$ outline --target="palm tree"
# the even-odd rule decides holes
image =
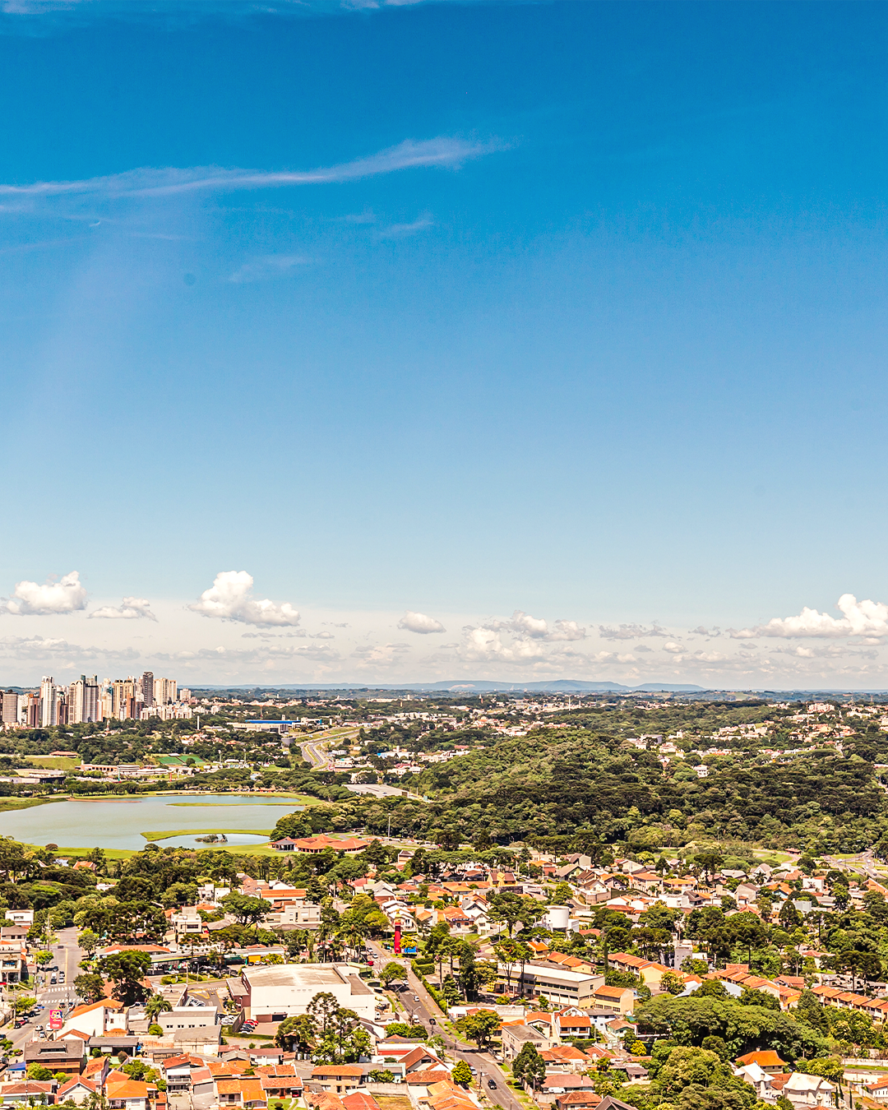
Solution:
[[[146,1014],[151,1021],[153,1023],[161,1012],[168,1012],[172,1010],[172,1006],[168,999],[161,994],[155,993],[150,996],[146,1002],[145,1007]]]

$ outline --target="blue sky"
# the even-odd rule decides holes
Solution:
[[[393,5],[202,3],[7,0],[0,17],[0,303],[7,522],[0,557],[0,657],[5,681],[32,681],[42,671],[170,669],[189,681],[398,681],[466,677],[691,681],[734,688],[821,685],[888,687],[885,533],[886,169],[888,8],[871,4],[422,3]]]

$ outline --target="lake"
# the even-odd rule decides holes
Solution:
[[[305,807],[292,801],[271,801],[266,797],[210,794],[202,795],[173,794],[147,797],[86,800],[69,800],[0,813],[0,834],[23,842],[42,845],[54,843],[62,847],[93,847],[142,850],[148,842],[141,834],[147,832],[177,831],[181,834],[157,841],[161,847],[169,846],[193,848],[212,847],[197,841],[197,836],[210,831],[224,831],[231,845],[264,844],[279,818]]]

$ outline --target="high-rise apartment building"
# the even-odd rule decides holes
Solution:
[[[5,691],[2,695],[2,724],[7,725],[15,725],[19,723],[19,709],[21,696],[12,691]]]
[[[52,676],[44,677],[41,682],[40,693],[40,727],[46,728],[58,724],[56,690]]]
[[[176,702],[178,694],[177,680],[162,678],[158,678],[154,680],[154,703],[160,706]]]
[[[105,679],[101,685],[100,692],[100,707],[102,720],[108,720],[114,716],[113,707],[113,685],[110,679]]]
[[[68,724],[95,722],[101,720],[100,690],[97,676],[90,677],[82,676],[68,687]]]
[[[154,688],[155,682],[153,672],[146,671],[142,673],[141,682],[143,708],[151,708],[154,704]]]
[[[137,699],[141,702],[141,684],[138,680],[131,676],[124,680],[115,680],[112,684],[112,716],[122,720],[140,715],[134,712],[135,703]]]
[[[26,704],[24,712],[24,720],[27,728],[35,728],[40,727],[41,721],[41,701],[40,694],[36,692],[26,695]]]

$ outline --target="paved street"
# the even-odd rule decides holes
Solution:
[[[35,1037],[37,1024],[47,1025],[49,1018],[49,1010],[56,1007],[66,1010],[72,1007],[76,999],[73,981],[79,973],[79,963],[84,953],[77,944],[77,929],[72,927],[58,931],[58,944],[51,948],[53,957],[52,964],[58,967],[57,977],[64,971],[65,982],[52,985],[49,981],[53,972],[41,971],[39,984],[31,983],[37,988],[34,992],[43,1009],[37,1011],[35,1016],[19,1029],[15,1029],[11,1023],[4,1028],[4,1033],[12,1040],[14,1048],[20,1048]]]
[[[489,1053],[465,1047],[443,1028],[441,1013],[434,1001],[411,970],[409,959],[395,957],[373,942],[367,942],[375,961],[375,971],[379,974],[386,964],[395,960],[408,969],[408,989],[400,993],[400,1000],[407,1012],[440,1035],[447,1046],[447,1053],[450,1058],[464,1060],[478,1070],[474,1080],[488,1100],[506,1110],[525,1110],[508,1084],[506,1075]],[[488,1080],[493,1080],[497,1085],[495,1090],[488,1087]],[[434,1018],[436,1025],[431,1027],[430,1020]]]

